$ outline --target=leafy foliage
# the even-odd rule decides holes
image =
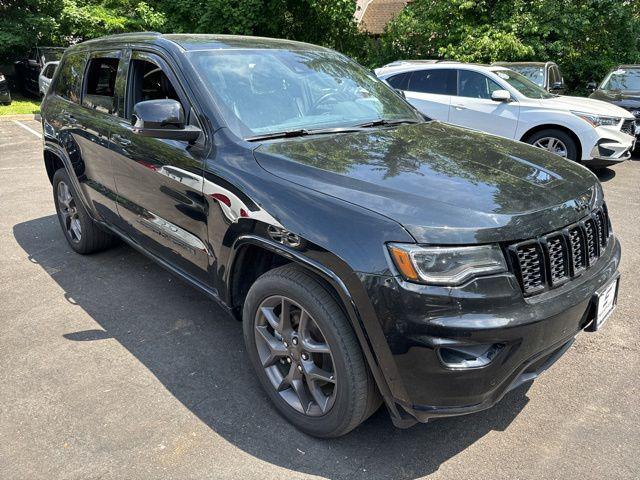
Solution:
[[[35,45],[63,45],[111,33],[142,30],[253,35],[294,39],[329,46],[352,56],[370,66],[377,66],[399,58],[448,58],[473,62],[490,62],[500,60],[553,60],[559,63],[570,86],[581,86],[589,79],[600,79],[615,63],[640,62],[640,2],[633,0],[413,0],[388,26],[384,36],[375,39],[358,31],[353,16],[357,5],[354,0],[0,0],[0,62],[13,59]]]
[[[553,60],[559,64],[570,87],[582,87],[588,79],[601,79],[609,68],[618,63],[640,63],[639,41],[640,35],[640,8],[637,1],[624,0],[415,0],[388,25],[380,55],[374,62],[381,63],[398,58],[446,58],[471,62],[481,62],[527,60]]]

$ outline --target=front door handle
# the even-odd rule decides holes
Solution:
[[[467,108],[465,105],[461,104],[454,104],[454,108],[457,110],[463,110]]]
[[[116,143],[124,147],[128,146],[132,143],[131,140],[130,140],[124,138],[118,134],[114,134],[111,136],[111,140]]]

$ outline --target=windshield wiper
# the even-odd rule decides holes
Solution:
[[[363,123],[356,125],[356,127],[361,128],[367,128],[379,126],[395,125],[408,123],[409,124],[421,123],[420,120],[414,119],[401,119],[395,120],[380,119],[372,121]]]
[[[361,128],[353,127],[332,127],[334,128],[310,129],[300,129],[280,131],[246,137],[245,138],[246,141],[258,141],[263,140],[285,138],[314,135],[356,132],[361,131]]]

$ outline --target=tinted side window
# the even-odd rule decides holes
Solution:
[[[395,75],[388,78],[386,80],[393,88],[401,90],[407,90],[407,85],[410,73],[403,73],[401,74]]]
[[[53,88],[56,94],[66,99],[75,103],[79,103],[80,99],[81,81],[85,63],[86,56],[84,52],[76,52],[66,55],[60,65],[60,71],[55,84]]]
[[[117,75],[119,60],[118,58],[104,57],[90,59],[87,70],[85,82],[85,90],[82,103],[85,106],[109,113],[114,111],[115,82]]]
[[[477,72],[465,70],[460,70],[458,80],[458,96],[464,97],[484,99],[491,99],[491,95],[493,91],[502,89],[502,87],[492,80],[483,74]]]
[[[452,69],[433,69],[413,72],[409,80],[407,90],[422,93],[449,95],[455,95],[456,89],[456,71]]]
[[[133,110],[133,106],[137,103],[142,101],[162,99],[171,99],[181,101],[173,85],[161,67],[152,62],[140,59],[133,59],[130,63],[130,72],[128,92],[128,107],[129,117]]]

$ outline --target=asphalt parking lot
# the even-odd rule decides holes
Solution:
[[[0,479],[177,479],[384,478],[410,480],[419,478],[476,479],[604,478],[633,479],[640,478],[640,342],[638,337],[640,312],[640,160],[629,161],[601,173],[615,232],[623,243],[622,281],[617,310],[599,334],[581,334],[568,353],[536,382],[509,393],[498,406],[482,413],[420,425],[407,430],[394,429],[383,408],[356,431],[341,439],[322,441],[301,434],[279,417],[261,390],[244,355],[241,325],[196,291],[126,246],[83,258],[68,248],[55,216],[51,188],[42,163],[40,125],[35,121],[0,120],[0,440]]]

